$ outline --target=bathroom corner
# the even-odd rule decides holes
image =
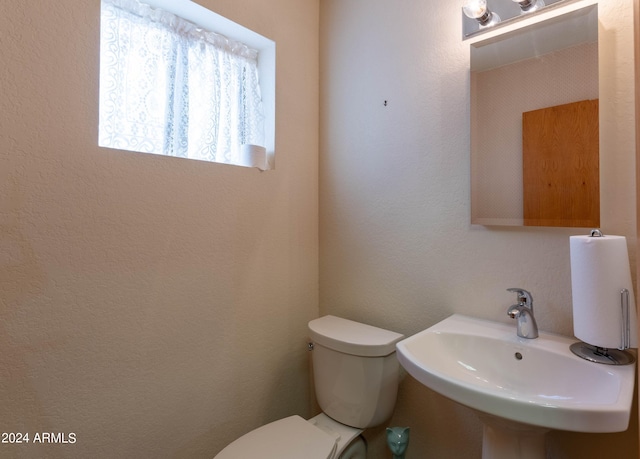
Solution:
[[[507,323],[506,310],[512,302],[503,290],[519,285],[536,295],[536,317],[539,329],[573,336],[569,236],[586,233],[586,229],[481,226],[470,224],[470,115],[469,46],[461,40],[459,3],[416,4],[399,8],[383,0],[355,1],[323,0],[321,7],[321,95],[320,208],[320,313],[333,314],[395,330],[409,337],[456,312]],[[600,148],[608,163],[601,169],[601,226],[606,233],[626,236],[634,282],[636,277],[636,128],[633,60],[633,0],[600,1],[600,61],[606,69],[600,77],[601,129]],[[389,425],[411,426],[411,445],[408,458],[419,451],[431,457],[480,457],[482,428],[471,412],[447,400],[406,376],[400,386],[398,404]],[[557,458],[568,459],[610,454],[633,458],[638,456],[637,402],[627,432],[600,436],[556,432],[549,438]],[[370,433],[374,458],[385,458],[383,430]]]

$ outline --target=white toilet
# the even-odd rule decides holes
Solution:
[[[217,455],[214,459],[366,459],[366,444],[360,434],[367,428],[379,425],[389,419],[395,406],[399,376],[399,366],[395,353],[395,345],[404,336],[382,329],[329,315],[309,321],[316,397],[322,413],[309,420],[305,420],[299,416],[292,416],[278,420],[249,432],[229,445]]]

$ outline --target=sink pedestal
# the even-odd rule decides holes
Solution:
[[[483,440],[482,459],[546,459],[545,446],[545,438],[546,434],[550,429],[542,428],[505,420],[482,413],[478,413],[480,418],[483,423]]]

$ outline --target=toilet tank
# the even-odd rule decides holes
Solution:
[[[328,315],[309,322],[310,337],[313,344],[312,358],[316,398],[323,412],[340,423],[362,429],[379,425],[390,418],[395,406],[399,379],[399,365],[395,352],[395,344],[404,337],[401,334],[334,316]]]

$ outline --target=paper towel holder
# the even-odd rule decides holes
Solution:
[[[581,341],[575,343],[570,346],[570,350],[576,355],[584,359],[597,363],[612,365],[626,365],[634,363],[636,360],[634,356],[625,349],[630,349],[631,333],[630,327],[631,325],[629,299],[629,289],[623,288],[620,292],[620,311],[622,319],[621,322],[621,344],[619,348],[615,349],[605,348],[585,343]],[[590,237],[604,237],[600,230],[595,229],[590,232]]]

